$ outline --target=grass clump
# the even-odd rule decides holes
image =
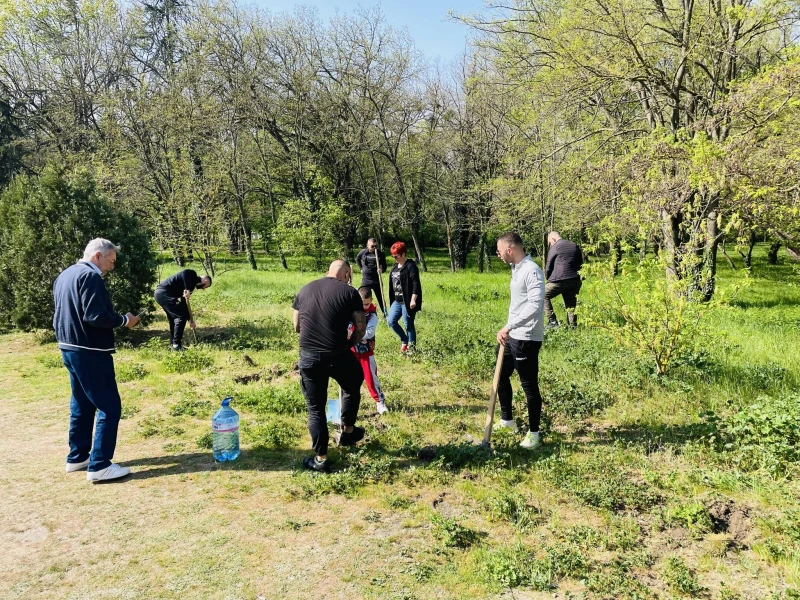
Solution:
[[[204,417],[210,415],[213,408],[211,401],[188,397],[183,397],[169,407],[168,411],[169,415],[174,417],[183,416],[187,416]]]
[[[644,511],[658,504],[662,498],[658,491],[651,485],[643,481],[633,472],[616,463],[609,453],[594,452],[582,461],[572,460],[562,455],[552,457],[539,463],[544,475],[561,489],[571,494],[587,505],[615,512],[629,510]]]
[[[64,366],[61,356],[52,354],[37,356],[36,360],[47,369],[59,368]]]
[[[478,532],[461,524],[458,519],[450,517],[445,517],[436,512],[431,519],[433,527],[434,537],[441,542],[444,547],[462,550],[466,549],[478,542],[481,536]]]
[[[714,526],[708,509],[702,503],[696,502],[688,502],[690,503],[680,504],[669,508],[665,511],[664,518],[665,524],[669,526],[677,525],[687,528],[694,539],[700,539],[705,535],[711,532]]]
[[[497,522],[508,522],[521,532],[529,531],[542,522],[542,512],[536,507],[528,504],[526,498],[519,494],[511,491],[503,491],[488,498],[486,504],[490,520]]]
[[[694,573],[688,567],[680,557],[669,557],[662,571],[662,575],[665,582],[673,592],[694,597],[700,596],[705,590],[699,583]]]
[[[148,373],[148,371],[142,363],[121,363],[115,366],[116,378],[119,383],[123,383],[143,379]]]
[[[168,437],[183,435],[184,430],[181,428],[153,415],[149,415],[141,420],[138,425],[138,429],[141,436],[145,438],[155,437],[153,436]]]
[[[280,387],[266,386],[249,388],[238,395],[237,405],[251,409],[258,412],[265,412],[283,415],[295,415],[302,414],[306,409],[305,399],[297,385]]]
[[[213,366],[214,361],[211,355],[203,351],[193,348],[189,348],[182,352],[171,352],[166,355],[163,360],[163,368],[168,373],[185,373],[195,371],[207,371]]]

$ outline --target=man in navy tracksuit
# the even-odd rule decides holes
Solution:
[[[118,247],[108,240],[97,238],[87,244],[82,260],[64,270],[54,282],[55,311],[53,325],[64,364],[69,371],[72,394],[70,406],[69,451],[66,463],[66,473],[87,469],[87,480],[94,482],[106,481],[128,476],[130,470],[112,462],[121,412],[121,402],[116,382],[112,355],[115,351],[113,328],[125,326],[132,329],[140,319],[131,313],[123,316],[114,311],[102,276],[114,268]]]

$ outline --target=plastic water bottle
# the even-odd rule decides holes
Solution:
[[[213,456],[215,460],[219,462],[235,460],[240,455],[239,438],[239,416],[237,412],[229,406],[233,398],[228,396],[221,402],[221,407],[214,415],[212,419],[213,445]]]

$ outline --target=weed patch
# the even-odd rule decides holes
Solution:
[[[669,557],[662,571],[662,575],[665,582],[673,592],[688,595],[692,597],[697,597],[702,594],[705,590],[699,583],[694,573],[689,569],[681,558],[677,557]]]
[[[185,373],[195,371],[208,371],[214,364],[213,358],[206,352],[194,348],[190,348],[182,352],[170,352],[166,354],[163,360],[163,369],[168,373]]]
[[[596,453],[581,462],[573,462],[562,455],[552,457],[538,464],[544,475],[560,488],[576,497],[585,504],[615,512],[629,510],[644,511],[661,502],[661,496],[652,486],[636,477],[634,473],[609,460],[610,457]]]
[[[712,445],[723,459],[746,472],[762,469],[777,474],[784,474],[790,466],[800,461],[800,394],[791,394],[775,399],[761,395],[755,403],[740,410],[728,417],[721,418],[712,413],[705,413],[701,415],[711,432],[708,437]]]
[[[142,363],[120,363],[115,366],[116,379],[119,383],[123,383],[131,381],[141,380],[148,375],[148,371]]]
[[[155,437],[153,436],[167,437],[178,436],[184,433],[183,429],[155,416],[151,415],[142,419],[138,424],[138,430],[140,435],[145,438]]]
[[[236,401],[237,405],[243,406],[259,412],[266,412],[284,415],[293,415],[302,414],[306,409],[305,399],[304,399],[298,385],[280,387],[268,386],[252,387],[239,394]]]

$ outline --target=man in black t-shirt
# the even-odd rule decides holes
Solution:
[[[206,289],[212,285],[212,279],[208,276],[199,277],[194,270],[186,269],[171,276],[158,285],[153,298],[164,310],[168,318],[170,329],[170,336],[173,350],[179,351],[183,350],[182,339],[186,323],[189,322],[190,328],[195,329],[195,323],[190,318],[187,302],[192,292],[196,289]]]
[[[384,304],[384,300],[381,286],[379,281],[381,274],[387,270],[386,255],[377,247],[377,241],[374,237],[367,240],[366,248],[361,250],[356,258],[356,263],[361,270],[362,276],[361,286],[370,288],[373,292],[373,297],[377,297],[379,306],[385,319],[387,313]]]
[[[293,323],[295,331],[299,333],[300,357],[298,364],[301,377],[301,385],[309,413],[308,426],[315,455],[303,459],[303,467],[320,472],[328,472],[327,453],[329,439],[326,414],[328,379],[333,378],[342,389],[341,421],[343,429],[338,441],[339,446],[353,445],[364,437],[364,428],[355,427],[360,400],[360,389],[364,379],[363,372],[355,355],[348,349],[363,338],[366,327],[365,315],[361,298],[357,291],[350,286],[351,270],[349,263],[339,259],[331,264],[326,277],[311,282],[302,288],[293,302]],[[348,327],[351,322],[355,328],[348,340]]]

